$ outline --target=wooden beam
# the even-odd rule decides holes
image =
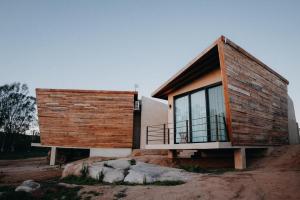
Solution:
[[[224,51],[224,41],[223,43],[224,38],[222,37],[221,37],[218,42],[218,49],[219,57],[221,72],[222,81],[224,96],[225,105],[226,115],[226,122],[228,134],[230,141],[232,141],[232,126],[231,122],[232,122],[231,118],[230,99],[228,89],[228,83],[226,69]]]

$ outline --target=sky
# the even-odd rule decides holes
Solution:
[[[242,47],[290,81],[288,89],[295,105],[297,119],[300,120],[300,68],[299,64],[300,50],[300,1],[278,1],[274,0],[256,1],[229,1],[209,1],[203,0],[191,1],[161,0],[157,1],[131,0],[102,0],[73,1],[61,0],[19,0],[0,0],[0,85],[15,82],[27,83],[30,88],[30,93],[35,96],[35,88],[57,88],[111,90],[134,90],[134,85],[139,84],[139,96],[150,96],[152,92],[179,70],[220,36],[224,35]]]

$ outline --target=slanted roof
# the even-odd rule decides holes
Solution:
[[[286,79],[262,62],[240,47],[228,39],[222,36],[213,43],[190,62],[183,68],[168,80],[156,90],[152,93],[152,97],[163,99],[167,100],[168,94],[198,78],[203,74],[207,72],[220,66],[219,54],[218,49],[218,43],[222,42],[231,46],[249,58],[253,60],[269,71],[274,74],[282,80],[287,84],[289,83]]]

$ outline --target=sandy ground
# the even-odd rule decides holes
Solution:
[[[181,199],[245,199],[250,200],[255,199],[291,199],[300,200],[300,145],[279,147],[274,150],[271,155],[251,163],[248,169],[243,171],[239,171],[227,172],[223,174],[201,174],[191,173],[192,179],[183,185],[171,186],[127,186],[123,185],[115,186],[84,186],[80,193],[91,191],[96,191],[101,194],[98,196],[92,196],[92,199],[120,199],[135,200],[139,199],[143,200],[150,199],[168,200]],[[25,180],[30,178],[38,181],[60,175],[61,170],[47,166],[41,158],[34,158],[21,161],[0,161],[0,170],[4,175],[0,180],[3,183],[11,183]],[[150,156],[139,157],[142,161],[146,159],[157,164],[160,162],[164,165],[170,165],[171,163],[163,158],[156,159]]]

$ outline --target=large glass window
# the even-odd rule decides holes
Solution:
[[[184,97],[177,98],[175,101],[175,111],[176,109],[175,116],[175,121],[176,137],[176,143],[187,143],[188,135],[188,126],[186,126],[186,125],[189,120],[189,97],[187,96],[182,96]]]
[[[175,115],[175,142],[178,143],[199,142],[218,141],[226,141],[227,138],[226,135],[225,116],[224,101],[222,85],[220,85],[189,93],[184,96],[182,96],[175,98],[175,105],[174,109]]]
[[[207,128],[207,122],[206,103],[205,90],[202,90],[195,93],[191,94],[191,126],[192,138],[192,142],[206,142],[208,141]]]
[[[224,105],[223,90],[224,89],[220,86],[211,88],[208,89],[209,103],[209,110],[210,120],[211,134],[211,138],[212,142],[217,140],[217,135],[219,136],[218,140],[222,141],[226,140],[225,127],[225,121],[224,123],[225,115],[224,117],[225,110]]]

